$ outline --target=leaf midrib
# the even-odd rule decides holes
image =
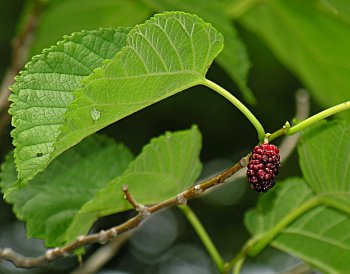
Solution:
[[[178,71],[166,72],[160,72],[145,74],[133,75],[117,77],[99,78],[95,79],[91,79],[89,83],[92,83],[100,80],[104,82],[108,81],[119,80],[135,79],[139,78],[143,78],[152,77],[157,76],[155,77],[162,76],[181,75],[192,75],[199,79],[203,80],[206,78],[196,71],[190,70],[176,70]]]

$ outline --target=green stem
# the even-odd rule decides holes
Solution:
[[[242,258],[238,261],[237,262],[235,265],[234,269],[233,267],[233,272],[231,273],[235,274],[239,274],[243,265],[245,258],[244,256],[243,258]]]
[[[317,122],[323,119],[342,111],[346,110],[350,108],[350,101],[348,101],[341,104],[332,107],[318,113],[301,122],[294,126],[290,128],[289,132],[288,130],[288,135],[292,135]]]
[[[269,136],[269,141],[271,141],[276,138],[283,135],[292,135],[312,125],[317,122],[326,118],[330,116],[345,110],[350,109],[350,101],[346,101],[348,102],[345,102],[327,109],[316,114],[303,121],[300,122],[287,130],[280,129],[273,133]]]
[[[265,137],[265,133],[264,129],[261,124],[248,108],[242,103],[234,96],[226,90],[220,86],[213,82],[207,79],[203,79],[205,80],[201,83],[204,85],[215,91],[224,97],[228,100],[241,111],[252,124],[255,128],[258,134],[259,141],[263,141],[264,137]]]
[[[213,243],[210,237],[203,226],[200,221],[195,214],[191,209],[189,206],[178,206],[178,207],[183,213],[186,217],[201,240],[203,244],[207,250],[209,254],[217,266],[218,269],[220,273],[223,273],[224,269],[224,261],[218,251],[216,247]]]

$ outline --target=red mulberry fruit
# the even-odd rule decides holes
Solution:
[[[271,144],[265,143],[264,144],[257,146],[253,149],[252,154],[249,160],[248,168],[247,173],[248,180],[251,185],[251,188],[258,192],[265,192],[269,189],[273,187],[275,183],[275,177],[278,175],[280,166],[280,160],[279,149],[275,146]]]

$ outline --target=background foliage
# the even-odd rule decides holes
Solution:
[[[65,35],[73,32],[108,27],[131,26],[143,22],[156,12],[167,10],[182,10],[197,14],[220,31],[225,38],[225,49],[209,71],[208,78],[216,81],[249,103],[258,102],[252,108],[269,132],[277,129],[293,116],[294,110],[294,93],[297,88],[307,87],[312,95],[312,112],[348,100],[350,87],[349,68],[349,2],[340,0],[286,1],[279,0],[263,1],[207,1],[200,5],[195,1],[135,1],[110,1],[50,0],[43,14],[31,50],[31,55],[40,53],[43,48],[53,45]],[[215,94],[200,85],[143,110],[103,130],[104,134],[128,146],[134,155],[138,155],[143,147],[152,137],[157,136],[168,130],[178,130],[187,128],[196,123],[203,135],[203,149],[200,157],[204,165],[202,178],[228,166],[256,144],[256,135],[250,124],[231,105]],[[259,201],[257,209],[247,215],[246,222],[250,232],[258,235],[269,227],[255,224],[256,220],[268,220],[270,226],[279,219],[277,214],[271,218],[265,208],[269,209],[269,201],[275,199],[276,206],[285,210],[297,203],[293,195],[307,199],[313,190],[317,195],[324,192],[348,192],[347,174],[342,171],[348,170],[348,126],[324,125],[324,134],[307,133],[299,148],[301,173],[296,153],[285,163],[279,181],[292,175],[299,177],[287,180]],[[116,266],[123,270],[136,273],[141,269],[150,273],[184,273],[185,269],[197,273],[215,273],[215,268],[207,254],[203,250],[201,244],[176,209],[172,209],[155,216],[140,229],[124,250],[106,269]],[[249,234],[243,225],[243,215],[246,210],[255,206],[258,195],[249,191],[245,182],[235,182],[205,195],[191,203],[225,258],[229,259],[248,238]],[[310,235],[321,235],[326,242],[334,235],[346,232],[349,225],[345,206],[341,206],[347,198],[329,195],[322,203],[333,204],[338,211],[319,205],[282,233],[271,245],[308,261],[328,272],[347,271],[341,260],[335,269],[330,265],[334,258],[323,253],[310,255],[314,250],[300,250],[299,244],[311,239]],[[10,38],[15,35],[16,20],[20,21],[21,15],[26,10],[24,1],[9,1],[1,4],[1,60],[0,73],[4,74],[10,55]],[[8,205],[1,201],[0,216],[1,230],[0,245],[27,252],[22,240],[16,240],[23,224],[15,220]],[[295,263],[296,259],[273,249],[268,249],[246,264],[245,272],[253,273],[257,267],[272,272],[281,270]],[[94,229],[107,227],[126,218],[129,213],[124,213],[112,218],[104,218],[97,223]],[[9,127],[1,133],[1,152],[2,158],[10,149]],[[40,250],[42,244],[30,241],[27,255],[32,255]],[[36,231],[28,234],[36,237],[46,233],[57,233],[32,224]],[[132,161],[131,153],[121,145],[110,144],[113,148],[125,151],[125,162]],[[338,255],[336,244],[319,247]],[[53,263],[50,271],[59,273],[68,271]],[[15,211],[23,220],[26,208],[19,205]],[[100,173],[106,176],[105,184],[121,171],[115,170],[116,174]],[[338,247],[348,249],[348,239],[343,238]],[[35,187],[41,188],[39,176],[34,183],[32,193],[37,194]],[[55,200],[58,191],[64,199],[64,192],[55,189],[51,199]],[[49,245],[64,241],[59,237],[53,237]],[[1,271],[16,272],[12,267],[5,265]],[[14,192],[22,202],[30,199]],[[92,177],[87,175],[87,184],[94,184]],[[66,212],[61,217],[73,216],[74,212]],[[38,273],[48,271],[44,269],[29,271]],[[89,157],[84,155],[87,162],[81,163],[88,165]],[[298,192],[293,191],[294,185],[298,185]],[[297,241],[291,235],[302,237]],[[111,142],[102,138],[100,142]],[[19,22],[17,32],[22,28]],[[9,195],[9,201],[16,198]],[[76,150],[68,151],[74,155]],[[81,155],[76,153],[77,161]],[[98,165],[93,168],[102,170]],[[343,118],[349,118],[348,112]]]

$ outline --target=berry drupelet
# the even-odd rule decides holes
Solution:
[[[251,188],[258,192],[265,192],[269,189],[273,187],[275,183],[275,177],[278,175],[280,166],[280,157],[278,148],[272,144],[264,143],[264,144],[257,146],[253,149],[252,154],[249,160],[248,168],[247,173],[248,180],[251,185]]]

